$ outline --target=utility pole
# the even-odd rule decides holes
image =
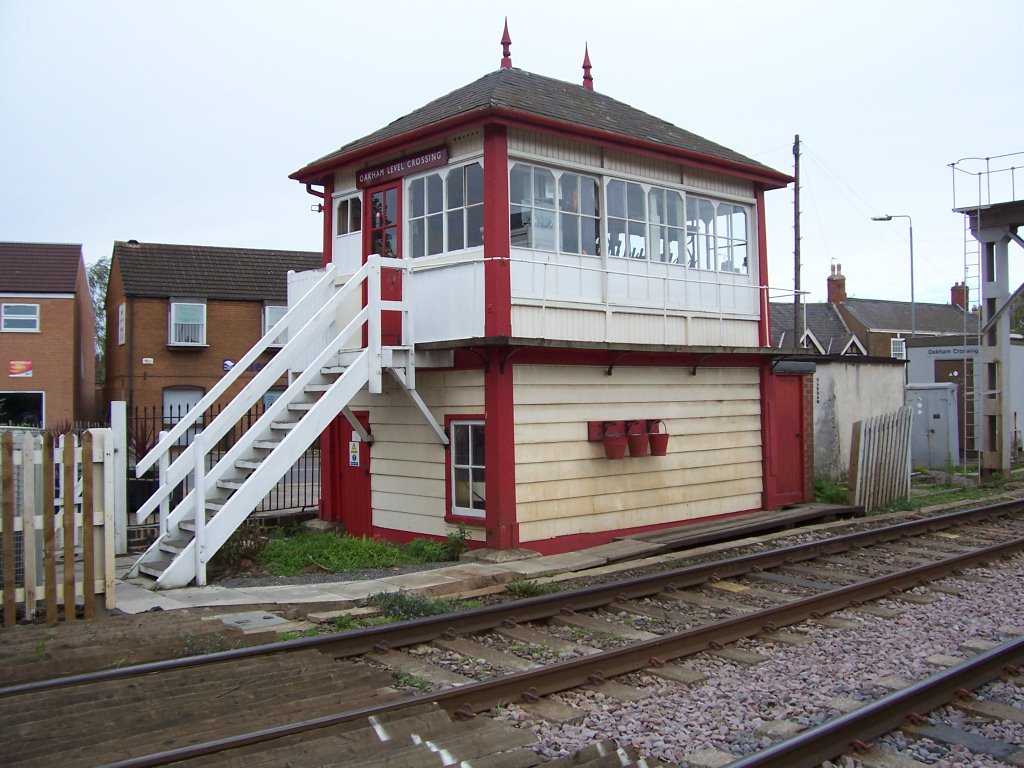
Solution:
[[[794,311],[793,344],[794,348],[799,347],[802,333],[801,295],[800,224],[800,138],[798,133],[795,137],[793,149],[795,171],[794,176],[795,180],[794,195]]]

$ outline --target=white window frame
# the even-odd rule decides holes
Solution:
[[[41,331],[40,310],[40,305],[35,303],[2,303],[0,307],[0,331],[15,333],[37,333]],[[35,327],[14,327],[11,323],[31,321]],[[27,312],[9,311],[27,308],[34,309],[34,313]]]
[[[30,424],[25,426],[44,427],[46,424],[46,395],[45,391],[31,390],[0,390],[0,395],[14,395],[19,396],[34,395],[38,395],[40,399],[40,419],[39,423],[34,425]],[[0,419],[0,424],[4,424],[13,423],[13,414],[7,412],[4,417]],[[14,426],[20,426],[20,423]]]
[[[122,347],[126,342],[126,304],[123,302],[118,304],[117,331],[117,344]]]
[[[483,460],[484,449],[483,438],[484,421],[477,419],[454,419],[449,423],[450,433],[450,464],[449,481],[451,485],[451,515],[464,517],[483,518],[486,513],[486,469]],[[457,463],[457,447],[459,443],[459,430],[469,429],[468,463]],[[460,505],[458,491],[461,474],[463,482],[468,478],[469,498],[469,506]],[[473,488],[478,485],[485,491],[478,501],[479,507],[473,503],[477,501]],[[474,463],[474,453],[479,460],[479,463]],[[478,473],[480,480],[474,479]],[[479,437],[473,438],[478,431]]]
[[[509,162],[509,202],[510,240],[513,247],[547,252],[594,257],[600,256],[600,242],[604,225],[602,221],[602,181],[597,175],[573,169],[544,166],[517,159]],[[581,191],[584,181],[594,183],[594,214],[584,210],[584,201],[574,197],[563,182],[565,177],[576,177],[577,191]],[[517,167],[529,171],[529,195],[513,197],[512,176]],[[574,230],[575,250],[567,248],[564,229],[570,222]],[[594,243],[587,247],[590,238],[584,228],[584,221],[594,222]],[[541,238],[537,234],[550,232],[550,236]],[[545,182],[543,187],[538,186],[540,181]],[[512,227],[513,221],[521,226]],[[527,242],[519,242],[524,236]],[[550,179],[550,190],[547,184]]]
[[[405,252],[415,259],[437,257],[446,254],[483,248],[483,213],[484,181],[482,160],[478,158],[431,171],[408,179],[404,191],[405,224],[404,228]],[[479,168],[480,178],[480,199],[471,202],[468,198],[467,170],[475,166]],[[429,209],[430,197],[428,187],[432,178],[436,178],[440,184],[440,208]],[[449,183],[454,177],[453,172],[462,170],[461,202],[454,201]],[[429,233],[432,223],[440,226],[440,251],[429,252],[430,237]],[[423,184],[423,213],[416,214],[414,186]],[[417,252],[416,229],[420,222],[422,227],[422,252]],[[471,238],[471,219],[478,219],[480,230],[477,238]],[[452,248],[452,243],[457,241],[454,235],[454,226],[457,221],[460,228],[461,246]],[[468,244],[475,239],[480,241]]]
[[[335,236],[340,237],[360,234],[362,229],[362,195],[357,193],[344,196],[335,200]],[[353,205],[358,207],[353,213]]]
[[[890,339],[890,354],[893,359],[907,360],[906,347],[906,339],[902,337],[898,337]]]
[[[287,305],[264,305],[262,315],[262,335],[268,333],[274,325],[282,319],[288,310]],[[273,341],[268,345],[272,347],[283,347],[287,340],[287,332],[285,330]],[[276,318],[272,316],[276,314]]]
[[[168,345],[175,347],[207,347],[207,316],[205,300],[199,300],[171,299],[169,302]],[[201,307],[202,323],[177,323],[176,318],[176,309],[180,307],[193,307],[196,306]],[[201,325],[198,341],[191,337],[187,340],[179,340],[176,330],[177,325]]]

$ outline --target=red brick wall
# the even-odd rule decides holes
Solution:
[[[59,422],[75,420],[75,385],[78,362],[75,355],[75,303],[73,298],[45,298],[3,299],[0,303],[16,303],[39,304],[40,332],[33,333],[0,332],[0,391],[31,392],[44,391],[44,426],[51,426]],[[23,360],[32,362],[32,376],[28,378],[12,378],[9,374],[9,363],[13,360]]]
[[[207,301],[207,347],[169,347],[168,342],[169,301],[163,298],[128,298],[126,304],[126,344],[117,346],[117,304],[124,299],[119,274],[112,270],[108,304],[107,379],[105,398],[107,402],[117,399],[129,400],[131,408],[162,406],[164,389],[171,387],[197,387],[208,392],[224,374],[224,360],[237,362],[262,335],[263,302],[222,301],[212,300]],[[256,372],[245,372],[221,402],[226,402],[254,376]],[[257,364],[265,364],[273,357],[272,353],[261,355]],[[143,358],[152,358],[153,364],[142,365]],[[284,378],[278,384],[284,386]]]

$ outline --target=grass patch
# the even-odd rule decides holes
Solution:
[[[445,541],[418,539],[403,546],[389,542],[364,538],[356,538],[335,532],[319,532],[299,529],[280,531],[272,535],[254,558],[269,574],[288,577],[315,570],[331,573],[341,573],[368,569],[434,562],[446,562],[456,560],[465,549],[468,536],[464,531],[450,534]]]
[[[278,637],[280,641],[288,641],[306,637],[315,637],[320,633],[317,627],[311,627],[302,631],[288,631],[279,633]]]
[[[543,583],[521,577],[518,577],[505,584],[506,593],[516,598],[526,598],[549,594],[559,591],[559,586],[553,582]]]
[[[847,504],[847,485],[838,483],[818,474],[814,479],[814,497],[816,502],[843,505]]]

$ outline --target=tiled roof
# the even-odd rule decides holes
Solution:
[[[596,91],[587,90],[581,85],[565,82],[514,68],[506,68],[494,71],[398,119],[381,129],[346,145],[295,173],[293,177],[304,177],[304,172],[313,167],[389,139],[395,138],[442,121],[479,111],[498,108],[541,117],[564,123],[567,128],[577,127],[604,132],[631,140],[664,145],[666,148],[691,152],[743,165],[778,178],[781,186],[788,177],[754,160]]]
[[[843,353],[853,336],[834,305],[827,303],[805,303],[800,306],[805,312],[806,326],[813,334],[815,338],[822,347],[825,354],[839,354]],[[794,324],[794,303],[774,303],[770,304],[770,314],[772,346],[779,347],[784,339],[791,346]]]
[[[74,293],[76,289],[78,270],[82,260],[82,246],[77,244],[28,243],[0,242],[0,292],[17,293]]]
[[[318,252],[253,249],[117,241],[114,245],[113,258],[118,264],[125,293],[129,296],[146,297],[188,296],[228,300],[286,301],[287,297],[287,272],[317,269],[322,266],[322,255]]]
[[[868,330],[910,332],[912,326],[910,302],[848,298],[843,304],[844,308]],[[914,320],[913,324],[918,332],[932,334],[955,334],[964,332],[965,311],[955,304],[918,303],[914,304]]]

